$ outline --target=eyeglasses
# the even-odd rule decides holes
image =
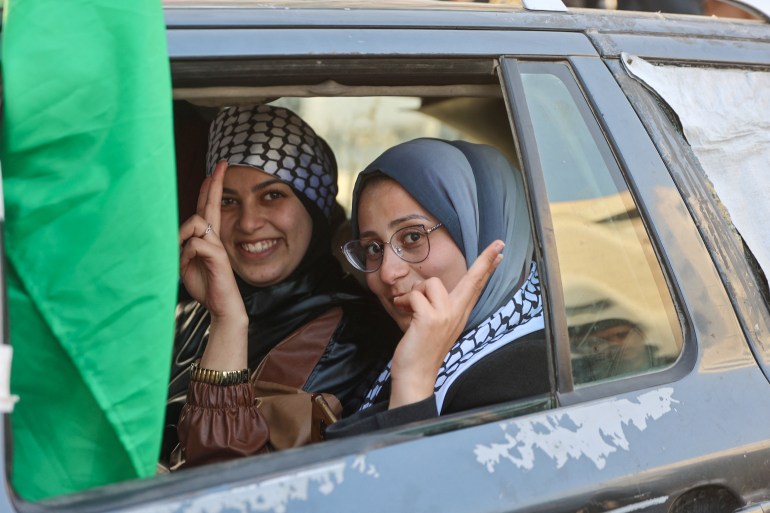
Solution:
[[[441,222],[427,230],[424,225],[414,225],[400,229],[393,234],[388,242],[381,242],[370,239],[358,239],[349,241],[341,247],[347,259],[356,269],[368,273],[375,272],[381,267],[384,255],[384,247],[387,243],[396,255],[403,260],[410,263],[418,263],[424,261],[428,256],[430,251],[429,234],[443,226]]]

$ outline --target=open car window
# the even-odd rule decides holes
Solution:
[[[675,363],[683,348],[683,332],[669,288],[642,218],[611,149],[566,63],[528,62],[521,65],[523,92],[533,127],[548,196],[529,201],[546,202],[556,238],[557,263],[564,304],[563,310],[549,312],[567,321],[569,341],[568,355],[574,386],[579,387],[665,369]],[[205,146],[204,129],[218,106],[263,101],[291,108],[316,128],[335,150],[340,170],[338,200],[349,217],[350,197],[357,173],[386,148],[417,137],[439,137],[491,144],[503,152],[516,167],[522,166],[510,127],[511,121],[494,65],[466,60],[456,67],[462,71],[454,85],[446,60],[388,60],[386,65],[407,71],[407,84],[400,84],[389,74],[387,85],[357,84],[344,87],[341,82],[330,89],[295,87],[286,90],[293,94],[277,97],[281,87],[269,83],[251,88],[215,88],[207,98],[204,90],[182,88],[176,91],[178,112],[190,111],[201,128],[196,144],[185,143],[194,152]],[[191,183],[195,185],[180,193],[180,204],[189,203],[202,176],[202,166],[188,163],[180,171],[180,190]],[[334,245],[346,239],[348,226],[341,225]],[[417,76],[428,85],[414,87],[413,83]],[[355,65],[369,69],[373,66],[356,59]],[[334,63],[333,70],[341,70],[340,63]]]

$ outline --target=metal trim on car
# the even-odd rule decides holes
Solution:
[[[536,139],[525,97],[517,60],[513,58],[502,58],[500,62],[506,102],[512,115],[512,128],[521,159],[521,167],[526,178],[525,185],[531,198],[535,200],[532,223],[536,236],[536,250],[540,259],[546,264],[539,270],[544,287],[541,292],[544,297],[544,308],[546,312],[549,356],[556,382],[551,384],[560,392],[571,392],[573,388],[573,378],[568,343],[569,338],[566,317],[558,312],[565,312],[564,296],[559,269],[557,247],[551,217],[542,167],[538,154]]]
[[[399,56],[440,56],[467,57],[498,56],[502,54],[513,54],[539,56],[560,55],[567,53],[574,55],[597,56],[596,50],[585,35],[579,33],[541,32],[536,39],[527,31],[422,30],[418,29],[339,29],[305,28],[301,30],[268,28],[260,29],[221,29],[168,30],[169,53],[172,60],[185,59],[247,58],[290,57]]]

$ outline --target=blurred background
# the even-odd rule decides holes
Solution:
[[[758,19],[749,12],[722,0],[563,0],[568,7],[577,7],[619,10],[628,10],[685,14],[706,15],[744,19]],[[474,1],[480,3],[505,3],[505,0],[447,0],[451,1]]]

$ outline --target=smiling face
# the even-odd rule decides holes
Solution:
[[[454,288],[467,271],[465,258],[446,230],[441,227],[429,235],[430,253],[424,261],[417,263],[409,263],[399,258],[390,247],[384,247],[382,264],[379,270],[366,274],[367,284],[402,330],[406,331],[411,321],[411,313],[396,307],[393,302],[394,298],[409,292],[417,284],[431,277],[438,277],[449,292]],[[361,194],[358,209],[358,220],[361,239],[369,239],[380,242],[388,242],[394,232],[402,228],[415,225],[424,225],[427,229],[440,222],[425,210],[418,202],[393,179],[376,180],[365,187]]]
[[[224,178],[221,215],[221,240],[228,254],[232,267],[236,274],[253,286],[261,287],[273,285],[285,279],[297,268],[308,248],[312,233],[312,221],[310,215],[289,185],[273,176],[246,166],[229,166]]]

